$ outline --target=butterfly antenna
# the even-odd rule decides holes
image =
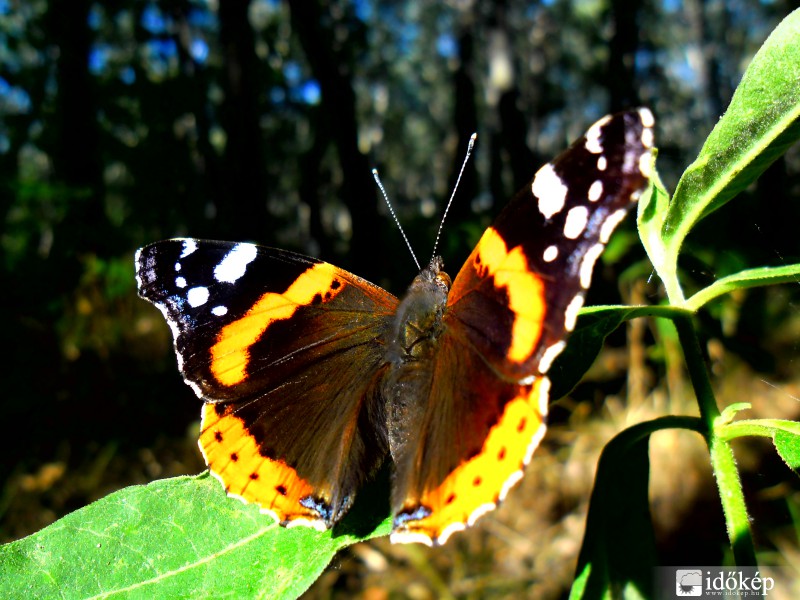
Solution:
[[[373,177],[377,185],[380,190],[394,220],[402,236],[406,243],[418,270],[421,270],[420,264],[406,235],[393,208],[383,185],[379,177],[377,169],[372,169]]]
[[[473,150],[477,137],[477,133],[473,133],[470,138],[465,156],[451,195],[444,212],[437,232],[433,249],[432,258],[436,256],[436,252],[443,227],[443,225],[463,175],[465,168]]]

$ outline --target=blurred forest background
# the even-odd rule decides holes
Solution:
[[[4,330],[2,407],[7,433],[1,440],[0,540],[19,538],[122,486],[204,469],[196,445],[200,403],[178,374],[168,329],[157,309],[136,297],[132,254],[144,243],[179,235],[257,242],[319,256],[400,294],[416,272],[412,261],[374,185],[370,169],[377,166],[416,252],[426,258],[471,132],[478,131],[478,145],[451,211],[440,248],[452,276],[495,212],[537,169],[606,112],[644,104],[655,112],[660,174],[671,190],[726,106],[745,67],[774,26],[797,5],[787,0],[455,0],[443,2],[352,0],[185,0],[93,2],[89,0],[0,0],[0,203]],[[502,509],[442,550],[391,548],[382,540],[347,551],[309,594],[332,595],[340,591],[381,599],[392,590],[411,597],[477,596],[521,590],[539,597],[559,597],[574,567],[597,452],[614,433],[642,418],[694,410],[670,342],[655,323],[641,321],[618,333],[585,383],[553,408],[553,427],[521,486]],[[799,354],[798,285],[739,293],[715,304],[702,322],[722,401],[753,401],[762,416],[794,417],[800,412],[796,359]],[[757,185],[698,229],[683,266],[688,287],[747,266],[798,262],[800,155],[796,148],[770,168]],[[664,563],[719,564],[725,551],[724,530],[704,447],[688,434],[658,437],[654,447],[653,504]],[[800,561],[793,527],[800,505],[793,476],[764,445],[740,448],[759,541],[771,562]],[[658,287],[634,238],[631,218],[597,269],[591,302],[658,302]],[[387,566],[410,565],[394,588]]]

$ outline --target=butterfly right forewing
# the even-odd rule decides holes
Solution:
[[[573,327],[591,280],[593,267],[613,231],[647,186],[653,141],[653,116],[646,108],[606,116],[557,158],[540,169],[529,184],[516,195],[482,237],[451,286],[443,319],[445,327],[433,365],[430,392],[424,414],[407,428],[417,431],[416,458],[406,460],[408,467],[398,477],[406,491],[395,522],[394,540],[442,544],[451,533],[473,523],[479,516],[494,508],[518,480],[545,430],[549,384],[546,374]]]

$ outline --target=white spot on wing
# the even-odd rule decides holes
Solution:
[[[651,165],[652,157],[650,152],[644,152],[639,158],[639,169],[641,173],[644,177],[649,178],[651,174]]]
[[[320,532],[324,532],[328,530],[323,520],[317,519],[312,519],[298,518],[290,521],[284,525],[288,528],[292,528],[298,526],[310,527]]]
[[[654,140],[653,130],[648,128],[647,128],[642,131],[641,138],[642,143],[644,147],[649,149],[653,146]]]
[[[468,526],[472,526],[479,518],[488,513],[496,509],[497,505],[494,503],[486,503],[476,508],[469,516],[467,522]],[[520,478],[522,474],[520,471]]]
[[[216,280],[220,282],[233,283],[243,276],[246,270],[247,265],[255,259],[257,252],[256,246],[252,244],[243,243],[235,245],[233,248],[214,269],[214,276]]]
[[[280,522],[280,518],[276,512],[266,508],[260,507],[259,512],[268,516],[272,518],[276,523],[276,524]],[[236,498],[241,500],[245,504],[250,504],[250,502],[242,497],[237,495],[228,493],[228,496]],[[222,483],[224,488],[225,483],[219,478],[218,478]],[[212,475],[215,475],[212,471]]]
[[[192,308],[196,308],[205,304],[208,300],[209,296],[209,292],[208,288],[201,286],[188,289],[187,296],[187,301]]]
[[[156,283],[160,276],[156,274],[156,266],[157,260],[154,251],[144,248],[138,249],[135,257],[137,286],[140,292],[145,288]],[[146,252],[141,252],[144,250],[150,250]]]
[[[576,206],[568,211],[563,233],[566,238],[571,239],[576,239],[584,232],[588,221],[589,213],[588,208],[584,206]]]
[[[651,111],[646,107],[638,108],[638,112],[641,120],[644,127],[649,128],[653,127],[655,120],[653,115]]]
[[[544,417],[548,414],[549,400],[549,395],[551,384],[549,378],[544,378],[539,387],[539,412]],[[533,446],[529,451],[532,455],[533,450],[544,435],[546,427],[543,423],[539,431],[536,433],[532,442]],[[530,461],[530,455],[526,463]]]
[[[587,132],[585,146],[590,153],[597,154],[604,152],[600,140],[601,130],[604,125],[611,119],[611,115],[607,115],[592,125]]]
[[[433,543],[429,536],[421,533],[403,532],[394,532],[390,534],[390,539],[391,543],[421,543],[430,547]]]
[[[546,426],[544,420],[548,412],[550,382],[549,378],[544,377],[539,386],[538,410],[542,417],[542,421],[533,436],[526,450],[526,454],[523,458],[523,466],[529,463],[535,450],[538,446],[546,433]],[[517,483],[518,479],[522,477],[522,470],[518,470],[519,478],[515,473],[507,480],[500,492],[499,500],[503,500],[512,487]]]
[[[591,283],[591,279],[595,263],[601,254],[604,248],[603,243],[597,243],[589,249],[584,256],[580,266],[580,285],[587,290]]]
[[[180,271],[182,267],[180,262],[176,262],[174,266],[174,270],[177,272],[179,272]]]
[[[557,245],[552,245],[547,247],[543,253],[542,257],[545,262],[551,262],[555,260],[558,256],[559,252]]]
[[[566,342],[562,340],[552,345],[546,349],[538,365],[538,371],[541,373],[546,373],[549,369],[555,359],[563,350],[566,346]]]
[[[601,198],[603,191],[603,184],[601,180],[595,180],[590,187],[588,191],[588,198],[590,202],[595,202]]]
[[[461,523],[453,523],[444,529],[441,533],[437,539],[437,543],[440,545],[444,545],[451,535],[457,532],[465,530],[466,528],[465,524]]]
[[[523,460],[523,464],[527,465],[530,461],[536,448],[537,448],[544,436],[546,431],[546,426],[543,422],[539,427],[533,437],[527,449],[526,454]],[[545,408],[548,401],[548,395],[544,393],[543,397]],[[546,416],[546,409],[542,414]],[[549,385],[547,389],[549,390]]]
[[[536,173],[532,185],[532,192],[538,200],[538,206],[540,213],[549,219],[563,208],[567,192],[567,187],[555,171],[551,164],[546,164]]]
[[[620,222],[626,217],[627,211],[623,209],[619,209],[608,216],[601,226],[599,238],[600,242],[604,244],[607,243],[611,235]]]
[[[584,303],[584,299],[581,295],[577,295],[568,305],[565,312],[565,329],[570,332],[574,329],[578,315],[578,314]]]
[[[511,474],[511,475],[506,481],[503,485],[499,493],[498,499],[502,502],[506,497],[508,493],[523,477],[523,470],[518,470]]]
[[[199,385],[197,383],[186,378],[184,378],[184,383],[190,387],[195,393],[198,398],[204,399],[203,392]],[[182,373],[183,365],[182,358],[179,362],[179,367]]]
[[[224,316],[228,311],[227,307],[223,306],[219,305],[221,306],[216,306],[211,309],[211,313],[216,316]]]
[[[605,171],[607,167],[607,159],[606,157],[602,155],[598,157],[597,164],[597,169],[600,171]]]
[[[180,258],[184,258],[197,250],[197,244],[195,240],[191,239],[187,239],[183,241],[183,248],[181,253]]]
[[[135,267],[135,277],[137,284],[137,288],[141,289],[143,285],[143,282],[139,274],[143,270],[143,265],[141,264],[142,254],[142,247],[136,250],[134,259]]]
[[[180,276],[175,278],[175,283],[176,287],[181,288],[185,288],[187,285],[186,279],[184,277]]]

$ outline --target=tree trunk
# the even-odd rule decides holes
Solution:
[[[194,117],[197,140],[197,158],[193,161],[194,171],[193,176],[187,185],[191,185],[184,209],[184,218],[188,231],[193,235],[205,237],[219,236],[216,224],[208,221],[206,208],[210,204],[217,208],[228,201],[230,207],[236,207],[235,196],[231,198],[225,193],[221,161],[211,143],[211,134],[212,122],[208,96],[209,84],[208,70],[206,65],[195,60],[191,53],[190,27],[188,17],[191,7],[189,0],[181,0],[170,4],[171,14],[177,25],[177,30],[174,37],[178,51],[180,70],[181,87],[186,90],[187,108]],[[264,205],[264,199],[259,203],[255,197],[256,210]],[[234,226],[239,225],[237,216],[232,215]],[[255,232],[258,241],[262,241],[266,236],[257,237],[259,232]],[[260,174],[264,168],[262,164],[259,168]],[[257,142],[260,148],[260,138]],[[257,224],[264,226],[263,222]]]
[[[638,17],[641,10],[641,2],[628,0],[611,0],[611,16],[614,26],[614,33],[610,41],[609,50],[608,72],[606,79],[609,91],[609,112],[615,112],[640,105],[640,101],[635,83],[635,58],[639,45]]]
[[[259,98],[263,84],[258,74],[259,62],[255,52],[254,33],[248,18],[249,0],[225,0],[219,3],[219,16],[220,38],[224,60],[223,86],[225,94],[221,117],[227,136],[224,159],[225,167],[225,193],[217,208],[217,223],[222,234],[242,239],[261,241],[264,237],[268,217],[260,121]]]
[[[360,152],[357,138],[358,130],[355,93],[351,82],[348,62],[337,49],[343,43],[334,41],[333,28],[336,24],[336,19],[328,9],[328,3],[323,0],[288,0],[291,16],[291,23],[321,90],[323,111],[323,118],[328,118],[328,126],[338,154],[343,174],[341,196],[351,215],[353,229],[349,260],[351,266],[358,274],[374,281],[378,280],[385,270],[382,265],[390,260],[382,245],[380,236],[381,224],[377,210],[377,194],[370,172],[370,165],[367,157]],[[311,172],[306,177],[315,177]]]
[[[720,44],[720,35],[725,31],[728,20],[728,12],[723,6],[719,7],[720,14],[715,15],[715,20],[720,21],[716,26],[719,30],[718,36],[713,33],[708,13],[708,8],[705,0],[686,0],[685,9],[691,30],[691,36],[694,42],[689,50],[697,53],[698,76],[700,80],[700,88],[705,91],[701,104],[703,120],[713,123],[721,116],[732,95],[732,91],[729,86],[724,85],[721,75]]]
[[[475,84],[473,80],[474,62],[474,48],[473,19],[470,18],[462,27],[458,37],[459,65],[454,75],[454,114],[455,126],[458,137],[458,144],[453,157],[448,185],[447,199],[456,182],[470,137],[478,129]],[[474,218],[471,204],[477,193],[477,176],[474,158],[466,166],[457,192],[458,198],[454,200],[449,213],[450,226],[455,232],[457,224]]]
[[[70,196],[70,206],[64,221],[60,223],[53,237],[54,251],[68,257],[83,252],[101,252],[113,238],[109,234],[103,198],[102,170],[99,152],[99,136],[95,88],[89,68],[89,58],[92,35],[88,25],[88,15],[92,3],[88,0],[52,0],[48,15],[48,28],[52,41],[58,48],[56,71],[57,95],[48,144],[55,177],[58,182],[65,185]]]

